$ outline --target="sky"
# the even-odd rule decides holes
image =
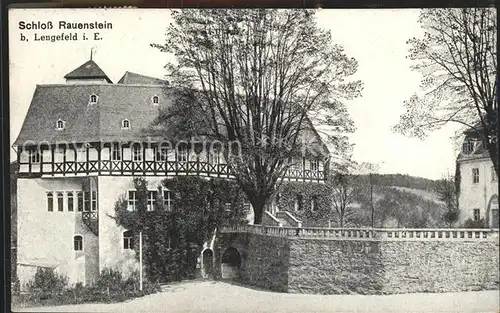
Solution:
[[[454,171],[456,154],[451,138],[456,128],[453,124],[433,133],[424,140],[409,138],[392,132],[391,127],[398,122],[400,114],[404,112],[403,102],[419,89],[420,75],[410,69],[411,61],[407,59],[408,49],[406,42],[409,38],[423,35],[418,22],[419,9],[321,9],[317,11],[318,24],[323,28],[331,30],[333,42],[343,46],[347,55],[356,59],[359,65],[358,72],[351,78],[363,80],[364,86],[362,97],[345,102],[357,129],[350,137],[354,145],[353,160],[378,164],[380,173],[397,173],[436,179]],[[150,46],[150,43],[164,43],[166,28],[171,21],[168,10],[124,9],[10,9],[9,14],[9,31],[10,125],[10,139],[12,144],[18,135],[37,84],[65,83],[63,76],[88,60],[92,47],[94,51],[93,59],[113,81],[117,82],[126,71],[162,78],[166,75],[164,67],[168,59],[167,55]],[[101,40],[92,40],[93,30],[86,30],[89,40],[83,40],[81,35],[77,41],[34,41],[34,35],[55,35],[73,31],[57,29],[59,21],[78,22],[111,22],[114,28],[98,30]],[[50,30],[21,30],[19,24],[22,20],[26,23],[51,21],[55,27]],[[21,41],[22,34],[29,41]],[[12,148],[11,158],[16,157]]]

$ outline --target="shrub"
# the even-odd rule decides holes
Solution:
[[[16,276],[14,276],[12,283],[11,281],[12,287],[12,294],[19,294],[20,290],[20,282],[18,277]]]
[[[67,287],[68,283],[68,278],[65,276],[56,274],[54,270],[49,268],[38,268],[33,280],[29,282],[27,286],[29,291],[33,294],[34,297],[41,299],[45,299],[50,297],[55,294],[60,294]]]
[[[121,288],[122,282],[122,275],[120,271],[109,268],[104,268],[101,272],[97,281],[96,282],[96,287],[101,290],[117,290]]]
[[[105,268],[101,272],[95,286],[85,286],[81,283],[76,283],[73,288],[64,288],[67,284],[67,278],[54,274],[53,271],[41,270],[35,277],[34,281],[30,283],[32,293],[27,295],[17,295],[12,298],[13,306],[18,307],[25,307],[31,305],[58,305],[97,302],[116,302],[142,296],[160,291],[160,287],[158,283],[152,283],[146,280],[143,281],[143,291],[139,290],[139,274],[137,271],[132,273],[130,277],[123,281],[121,271]],[[53,287],[52,291],[49,289]]]
[[[486,226],[485,220],[482,217],[481,219],[476,221],[470,218],[466,220],[463,225],[464,228],[485,228]]]

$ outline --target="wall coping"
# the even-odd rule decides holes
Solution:
[[[291,227],[265,226],[248,224],[240,226],[228,226],[221,228],[220,233],[250,233],[274,236],[293,238],[327,239],[330,240],[357,240],[380,241],[494,241],[498,242],[499,234],[499,229],[427,229],[405,228],[392,229],[384,228],[347,228]]]

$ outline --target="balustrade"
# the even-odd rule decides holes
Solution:
[[[297,227],[284,227],[254,225],[232,226],[221,228],[221,233],[240,233],[247,232],[252,233],[286,237],[307,238],[347,239],[358,240],[375,240],[398,241],[426,241],[439,240],[443,241],[464,240],[483,240],[487,239],[494,240],[498,240],[499,236],[499,229],[382,229],[360,228],[333,228]]]

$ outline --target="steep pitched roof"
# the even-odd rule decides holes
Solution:
[[[155,119],[158,115],[158,109],[163,106],[169,106],[175,99],[173,87],[166,87],[168,81],[130,72],[126,72],[117,84],[91,84],[37,85],[26,117],[19,135],[14,144],[18,146],[25,144],[68,142],[72,143],[93,142],[139,141],[148,139],[162,141],[164,134],[153,127]],[[64,77],[74,78],[81,77],[105,78],[111,82],[94,61],[89,61]],[[314,153],[329,154],[328,149],[309,118],[306,118],[303,131],[310,136],[315,137],[322,148]],[[121,122],[125,119],[130,121],[130,129],[121,129]],[[56,124],[59,119],[65,122],[63,130],[56,129]],[[160,105],[156,106],[152,104],[153,96],[160,96]],[[91,94],[98,96],[97,104],[89,104]]]
[[[159,107],[165,105],[169,105],[172,97],[168,95],[171,91],[162,86],[154,85],[95,84],[91,85],[68,85],[38,85],[19,135],[14,145],[21,145],[25,143],[30,143],[83,142],[112,141],[129,141],[145,139],[149,137],[153,140],[162,140],[159,136],[155,135],[149,131],[148,127],[157,116]],[[122,119],[128,119],[130,123],[130,129],[121,129],[121,123]],[[65,127],[61,130],[56,129],[56,123],[59,118],[65,122]],[[155,94],[160,97],[160,105],[156,106],[152,104],[152,98]],[[94,104],[88,104],[91,94],[97,95],[98,101]]]
[[[153,77],[143,75],[127,71],[126,71],[124,75],[122,76],[118,82],[118,84],[144,84],[151,85],[149,84],[156,85],[167,85],[170,83],[166,80],[160,79]]]
[[[93,60],[90,60],[85,63],[69,73],[64,76],[64,78],[71,79],[94,78],[103,78],[110,83],[112,83],[112,82],[109,78],[104,72]]]

